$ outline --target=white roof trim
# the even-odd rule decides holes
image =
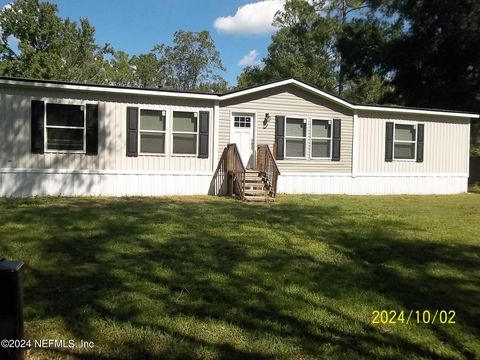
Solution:
[[[417,114],[455,117],[470,118],[480,118],[479,114],[473,114],[451,111],[429,110],[388,107],[369,105],[355,105],[348,102],[335,96],[318,89],[314,87],[294,79],[288,79],[273,83],[252,88],[221,96],[220,100],[226,100],[245,95],[285,85],[294,85],[303,89],[309,92],[327,99],[348,109],[357,110],[378,111],[411,114]]]
[[[220,96],[221,100],[226,100],[237,97],[269,89],[292,84],[304,89],[314,94],[328,99],[332,101],[350,109],[354,109],[354,106],[348,102],[341,99],[311,86],[294,79],[288,79],[256,87]]]
[[[14,80],[0,79],[0,85],[9,85],[29,87],[44,88],[52,89],[71,90],[101,93],[131,94],[136,95],[158,96],[169,97],[214,100],[218,100],[220,96],[213,94],[205,94],[182,92],[174,92],[162,90],[163,91],[137,89],[133,88],[125,88],[107,87],[91,85],[64,84],[54,83],[50,83],[31,81]]]
[[[396,113],[417,114],[429,115],[458,117],[467,118],[479,118],[480,116],[479,114],[475,114],[459,112],[452,111],[430,110],[414,109],[390,107],[362,105],[356,105],[353,107],[357,110],[373,111],[380,112],[392,112]]]
[[[84,91],[102,93],[107,93],[126,94],[183,98],[222,101],[261,91],[286,85],[294,85],[307,91],[313,94],[329,100],[350,110],[356,110],[410,114],[416,114],[457,117],[462,118],[479,118],[480,114],[467,113],[451,111],[429,110],[402,108],[384,106],[366,105],[355,105],[337,97],[304,83],[294,79],[281,80],[276,82],[247,89],[224,95],[166,91],[164,90],[147,90],[131,88],[125,88],[107,87],[91,85],[52,83],[29,80],[0,79],[0,85],[8,85],[54,89]]]

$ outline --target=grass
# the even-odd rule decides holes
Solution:
[[[250,205],[230,199],[209,197],[100,199],[94,198],[61,198],[0,200],[0,254],[8,258],[24,260],[26,264],[25,307],[26,337],[30,339],[72,339],[94,341],[94,348],[64,348],[30,349],[27,359],[161,359],[166,358],[237,359],[398,358],[421,359],[480,359],[480,194],[450,196],[397,196],[375,197],[331,196],[283,196],[274,204]],[[455,310],[455,324],[372,324],[372,310]]]
[[[480,182],[475,182],[477,183],[469,184],[469,192],[473,193],[477,193],[480,194]]]

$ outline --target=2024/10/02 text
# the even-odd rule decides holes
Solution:
[[[453,310],[405,310],[398,311],[394,310],[372,310],[372,324],[408,324],[412,322],[419,324],[456,324],[455,320],[456,312]]]

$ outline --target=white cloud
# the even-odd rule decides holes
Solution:
[[[272,24],[274,16],[278,10],[282,10],[285,2],[285,0],[265,0],[247,4],[238,8],[234,16],[218,17],[214,23],[214,27],[221,32],[233,34],[266,34],[274,31],[275,29]]]
[[[238,62],[238,65],[241,66],[247,66],[256,65],[260,63],[259,54],[257,50],[254,49],[252,50],[241,58]]]

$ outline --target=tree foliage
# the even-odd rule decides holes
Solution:
[[[159,57],[161,66],[165,77],[165,85],[174,88],[188,90],[194,90],[201,86],[205,87],[210,83],[216,83],[223,80],[216,72],[225,70],[221,60],[220,53],[216,48],[215,44],[208,31],[202,31],[197,33],[180,30],[174,33],[173,38],[173,45],[157,44],[152,51]]]
[[[275,25],[280,29],[274,34],[263,64],[245,68],[238,78],[239,88],[288,77],[295,77],[330,91],[334,89],[344,97],[352,101],[366,103],[394,103],[410,106],[452,109],[480,112],[480,2],[476,0],[465,0],[461,2],[446,0],[437,0],[433,3],[426,0],[320,0],[307,2],[303,0],[287,0],[284,9],[275,16]],[[472,122],[472,152],[480,154],[480,122]]]
[[[262,65],[245,68],[238,78],[238,88],[255,85],[263,82],[292,77],[311,83],[328,91],[334,91],[350,100],[359,101],[379,102],[381,98],[391,91],[391,87],[384,82],[380,66],[371,66],[367,72],[362,71],[367,68],[367,60],[364,64],[355,70],[352,66],[353,52],[360,51],[358,43],[351,46],[361,32],[370,26],[371,34],[376,36],[366,36],[362,39],[364,46],[371,47],[375,45],[375,41],[388,35],[382,33],[385,29],[377,24],[371,25],[371,21],[365,20],[361,22],[354,17],[347,21],[348,17],[367,8],[363,0],[352,0],[318,1],[308,2],[304,0],[287,0],[284,9],[275,16],[274,24],[279,28],[278,32],[272,36],[272,41]]]
[[[238,86],[243,87],[255,85],[264,82],[282,79],[288,77],[292,77],[309,82],[332,92],[335,88],[335,60],[331,53],[334,45],[331,41],[334,29],[332,22],[328,19],[318,16],[313,6],[304,0],[289,0],[285,5],[285,10],[275,16],[274,24],[279,28],[278,32],[272,36],[272,41],[268,49],[268,54],[263,60],[263,66],[246,67],[238,79]]]
[[[410,106],[431,107],[480,112],[480,3],[476,0],[451,1],[447,0],[436,0],[434,5],[429,1],[389,0],[375,1],[375,10],[382,11],[386,16],[393,15],[399,18],[394,24],[403,30],[385,46],[385,57],[378,61],[387,67],[392,75],[390,81],[395,90],[394,101]],[[472,152],[480,156],[480,124],[476,121],[472,121]]]
[[[8,5],[0,14],[1,37],[0,42],[0,59],[2,63],[2,71],[4,75],[49,79],[98,82],[104,79],[103,55],[109,52],[108,45],[101,47],[96,44],[94,38],[94,29],[86,19],[80,19],[79,24],[67,19],[63,20],[57,16],[58,9],[55,4],[33,0],[21,0]]]
[[[123,51],[114,49],[107,44],[100,46],[95,41],[95,28],[85,19],[80,19],[79,23],[58,16],[58,7],[54,4],[37,0],[17,0],[0,12],[0,74],[6,76],[22,77],[143,87],[159,87],[163,86],[186,90],[220,91],[227,88],[227,83],[219,74],[224,68],[218,51],[208,31],[197,32],[177,31],[174,35],[172,46],[157,44],[151,52],[132,56]]]

